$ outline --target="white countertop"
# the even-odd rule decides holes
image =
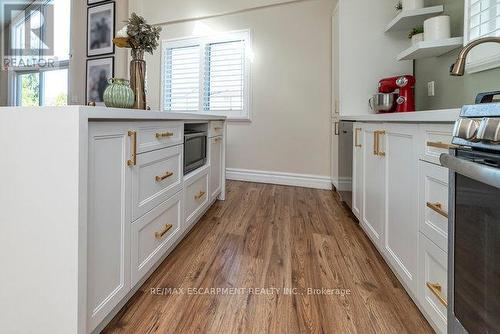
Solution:
[[[340,116],[341,120],[349,121],[372,122],[420,122],[418,123],[427,122],[432,122],[451,123],[456,121],[459,117],[460,111],[462,109],[444,109],[442,110],[419,111],[413,112],[397,113],[375,114],[351,115]]]
[[[5,112],[48,112],[46,113],[62,112],[66,113],[71,112],[79,113],[83,117],[91,121],[94,120],[225,120],[226,116],[208,114],[202,113],[180,112],[163,112],[150,110],[121,109],[117,108],[82,106],[62,106],[60,107],[0,107],[0,113]]]

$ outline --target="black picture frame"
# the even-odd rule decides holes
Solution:
[[[104,2],[99,2],[98,4],[91,6],[87,8],[87,28],[86,35],[87,57],[99,57],[109,55],[113,55],[115,52],[115,46],[112,41],[114,37],[115,33],[116,25],[116,5],[114,1],[106,1]],[[109,33],[109,46],[105,47],[95,50],[91,49],[91,40],[92,36],[91,31],[91,15],[96,14],[94,13],[100,9],[105,10],[106,7],[110,7],[112,12],[111,17],[112,22]]]
[[[111,70],[111,74],[110,78],[113,78],[115,74],[115,57],[113,56],[105,56],[107,57],[103,57],[91,58],[86,60],[86,66],[85,87],[85,100],[87,105],[90,102],[95,102],[97,106],[102,106],[104,105],[103,101],[90,101],[89,96],[89,64],[94,63],[101,63],[101,65],[103,65],[105,60],[106,60],[110,61]]]

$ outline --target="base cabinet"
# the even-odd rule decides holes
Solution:
[[[100,123],[89,127],[89,163],[88,206],[87,275],[87,325],[90,330],[94,329],[130,291],[131,285],[130,254],[131,202],[131,180],[132,170],[128,165],[125,157],[129,157],[130,147],[129,127],[123,125]]]
[[[451,124],[370,123],[358,122],[354,126],[353,165],[353,212],[359,220],[361,226],[435,330],[442,333],[446,332],[447,250],[448,171],[435,164],[437,151],[430,160],[429,148],[444,147],[450,143]]]
[[[217,197],[221,191],[222,187],[222,172],[221,168],[223,147],[223,137],[217,136],[209,139],[210,169],[210,179],[209,186],[210,198],[212,199]]]
[[[157,125],[153,122],[89,122],[88,194],[87,265],[87,333],[98,332],[105,320],[133,291],[159,263],[180,239],[189,227],[193,226],[219,194],[223,195],[224,148],[223,144],[224,122],[207,123],[207,130],[217,135],[208,141],[209,160],[205,165],[187,175],[183,175],[183,155],[184,147],[181,141],[184,124],[177,122],[161,122]]]
[[[362,158],[363,162],[362,183],[362,218],[360,223],[365,232],[371,239],[374,244],[382,250],[384,229],[385,209],[385,171],[384,158],[377,150],[377,142],[379,138],[379,132],[382,127],[382,124],[366,124],[363,128],[364,145]]]

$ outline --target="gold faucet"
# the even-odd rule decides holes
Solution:
[[[450,75],[455,76],[463,76],[465,71],[466,61],[467,56],[470,51],[475,47],[480,44],[493,42],[494,43],[500,43],[500,37],[485,37],[470,41],[467,45],[463,47],[458,56],[456,63],[452,67],[451,72],[450,70]]]

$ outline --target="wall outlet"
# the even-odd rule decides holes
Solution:
[[[435,96],[435,81],[430,81],[432,82],[428,82],[428,96],[431,97]]]

